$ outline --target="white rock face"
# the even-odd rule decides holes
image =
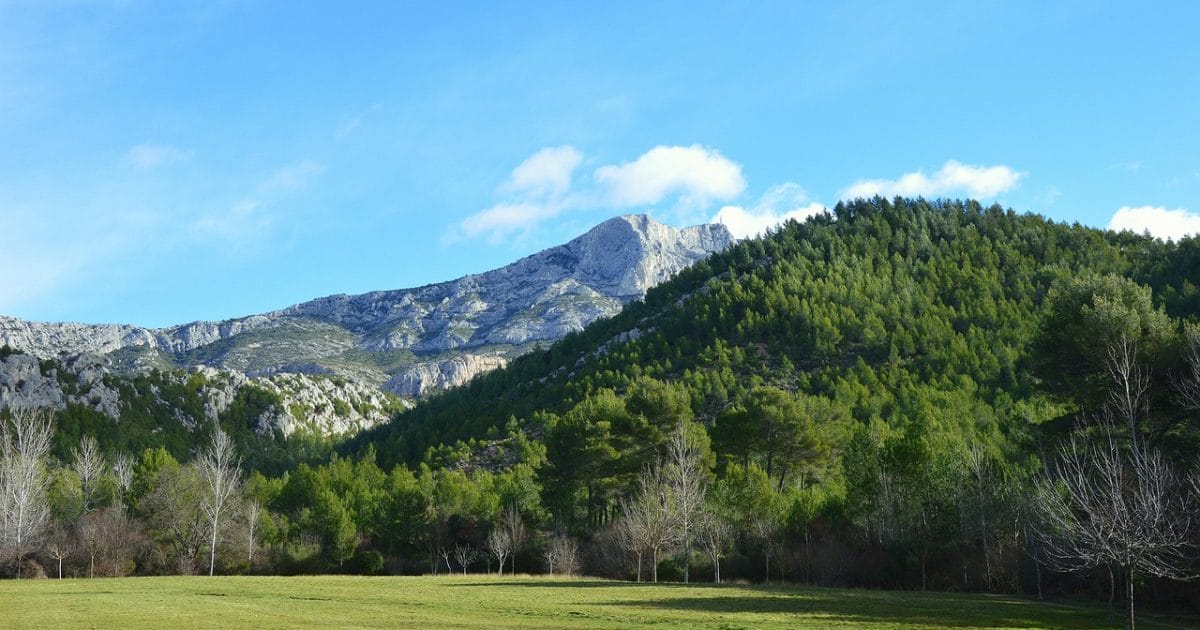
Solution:
[[[270,313],[221,322],[196,322],[164,329],[146,329],[133,326],[40,323],[0,317],[0,346],[8,345],[37,356],[54,357],[64,353],[85,353],[100,356],[134,350],[160,354],[162,362],[186,368],[204,364],[258,373],[287,370],[289,365],[324,366],[337,373],[384,383],[386,389],[416,396],[463,382],[476,374],[500,366],[533,343],[554,341],[602,317],[612,316],[624,305],[691,264],[728,246],[734,239],[723,225],[708,224],[678,230],[642,215],[614,217],[568,243],[532,255],[502,268],[420,288],[324,297]],[[407,367],[394,359],[397,352],[416,355]],[[473,357],[454,363],[448,352]],[[382,355],[383,374],[371,359]]]
[[[204,403],[204,418],[193,418],[176,408],[174,419],[191,430],[203,422],[214,422],[229,408],[242,388],[252,385],[276,394],[282,399],[278,409],[274,405],[258,418],[256,430],[262,433],[278,431],[287,436],[302,428],[326,435],[353,433],[387,421],[395,407],[395,399],[375,388],[354,382],[301,374],[283,374],[260,378],[249,378],[237,372],[200,366],[195,372],[203,377],[205,383],[198,392]],[[69,403],[88,406],[119,421],[122,409],[119,391],[106,385],[103,378],[110,375],[101,364],[85,356],[70,357],[45,370],[37,358],[26,354],[14,354],[0,360],[0,409],[10,408],[65,409]],[[165,375],[170,382],[185,383],[190,375],[186,371]],[[161,401],[161,391],[152,383],[149,395]]]
[[[100,364],[84,356],[71,357],[60,367],[54,367],[44,371],[38,359],[30,355],[14,354],[0,360],[0,408],[46,408],[61,410],[72,404],[88,405],[113,418],[118,418],[120,411],[120,396],[117,390],[106,385],[102,379],[106,373]]]
[[[504,367],[508,361],[502,357],[464,354],[442,361],[424,362],[415,364],[404,369],[383,385],[383,389],[405,398],[417,398],[433,391],[438,391],[464,384],[479,374]]]

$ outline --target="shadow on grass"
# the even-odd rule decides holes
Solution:
[[[511,580],[504,578],[495,581],[477,582],[479,581],[449,583],[444,586],[451,587],[525,587],[550,588],[591,588],[614,587],[631,588],[640,586],[664,588],[673,587],[696,587],[698,584],[669,583],[661,582],[657,584],[607,580],[589,580],[583,579],[575,580],[521,579]]]
[[[662,598],[621,602],[620,606],[635,606],[650,609],[686,611],[710,614],[736,614],[757,613],[783,615],[791,614],[849,624],[896,623],[963,628],[980,627],[1025,627],[1079,629],[1105,627],[1119,627],[1119,621],[1109,619],[1106,614],[1073,607],[1052,605],[1015,599],[990,598],[983,596],[968,597],[922,593],[884,593],[843,591],[831,592],[814,592],[737,595],[717,595],[698,597]]]

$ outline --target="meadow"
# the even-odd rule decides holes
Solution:
[[[448,577],[167,577],[6,581],[0,584],[0,627],[230,628],[365,627],[478,628],[606,628],[648,625],[685,628],[855,628],[878,629],[941,628],[1118,628],[1122,624],[1102,606],[1032,600],[1003,596],[742,585],[641,584],[585,579],[467,575]],[[1140,616],[1140,628],[1194,628],[1200,620]]]

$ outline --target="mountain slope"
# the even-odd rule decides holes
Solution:
[[[427,401],[356,440],[356,445],[375,444],[384,460],[417,461],[433,446],[492,435],[512,418],[536,434],[547,426],[544,414],[561,414],[604,388],[624,392],[642,375],[675,382],[688,390],[693,411],[710,426],[760,384],[773,384],[794,392],[833,399],[862,424],[877,420],[896,426],[926,423],[927,406],[962,405],[981,417],[981,430],[1018,434],[1025,432],[1038,385],[1027,367],[1044,297],[1057,280],[1094,274],[1116,274],[1152,286],[1157,301],[1175,316],[1195,317],[1200,276],[1195,238],[1176,243],[1049,222],[1041,217],[965,203],[878,199],[838,205],[833,215],[783,227],[771,236],[741,243],[686,270],[622,312],[449,394]]]
[[[733,239],[722,225],[704,225],[678,230],[641,215],[613,218],[568,243],[535,254],[500,269],[418,288],[324,297],[273,312],[220,322],[196,322],[158,330],[133,326],[42,323],[0,317],[0,343],[43,358],[75,353],[102,356],[118,369],[130,371],[208,366],[224,368],[252,375],[267,375],[282,372],[338,374],[409,397],[460,384],[482,372],[498,367],[540,342],[549,342],[620,310],[621,306],[692,263],[726,247]]]

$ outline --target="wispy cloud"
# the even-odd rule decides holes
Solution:
[[[1111,230],[1121,231],[1126,230],[1141,234],[1147,232],[1156,237],[1168,240],[1177,240],[1186,236],[1200,234],[1200,215],[1182,208],[1172,209],[1156,206],[1123,206],[1116,211],[1111,218],[1107,227]]]
[[[790,219],[801,221],[827,210],[824,205],[809,200],[807,192],[797,184],[789,182],[770,188],[755,205],[749,208],[733,205],[724,206],[713,216],[710,222],[724,224],[736,238],[752,238]]]
[[[189,160],[194,155],[193,151],[182,149],[168,145],[147,142],[130,147],[126,155],[127,159],[139,169],[150,170]]]
[[[369,117],[382,111],[384,106],[380,103],[374,103],[363,110],[348,116],[341,120],[334,130],[334,140],[341,140],[347,137],[364,124]]]
[[[964,193],[970,197],[990,198],[1013,189],[1024,175],[1005,165],[987,166],[966,165],[954,160],[946,162],[940,170],[930,176],[921,171],[911,172],[894,179],[869,179],[856,182],[842,192],[839,197],[846,199],[880,196],[917,196],[932,197]]]
[[[502,201],[468,217],[448,230],[442,242],[450,243],[466,238],[485,238],[497,242],[512,235],[529,233],[541,223],[569,210],[596,208],[623,208],[652,206],[670,200],[677,210],[705,210],[712,202],[730,200],[742,193],[746,186],[740,165],[726,158],[716,151],[702,146],[656,146],[632,161],[598,167],[582,186],[577,186],[576,172],[586,157],[575,147],[565,145],[541,149],[519,164],[498,188]]]
[[[264,236],[276,222],[276,217],[271,209],[287,196],[305,189],[326,171],[324,166],[312,160],[303,160],[296,163],[280,167],[268,174],[245,196],[224,209],[203,214],[189,224],[188,231],[194,238],[201,240],[217,240],[229,242],[244,242],[256,240]]]
[[[291,192],[301,190],[306,187],[309,183],[324,173],[326,169],[323,165],[311,160],[304,160],[295,164],[288,165],[278,168],[262,181],[258,188],[258,193]]]

